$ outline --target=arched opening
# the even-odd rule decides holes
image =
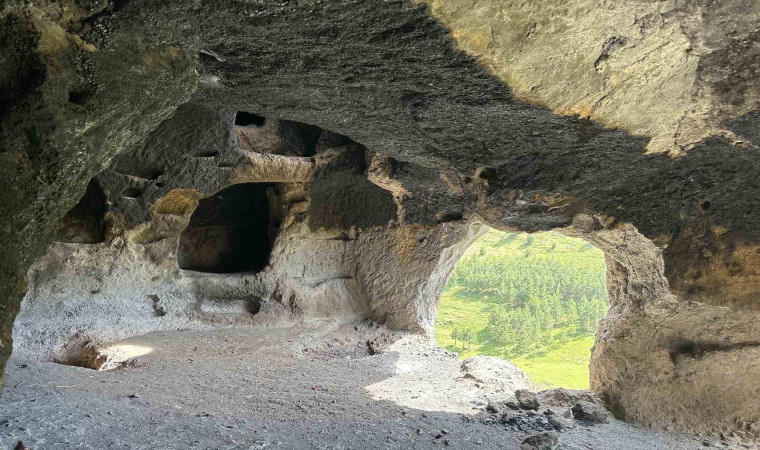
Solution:
[[[507,358],[527,373],[540,388],[560,387],[578,389],[589,389],[589,361],[598,323],[606,314],[609,306],[606,284],[606,270],[603,252],[584,240],[565,236],[556,232],[536,233],[507,233],[490,229],[469,247],[456,265],[441,296],[437,311],[435,332],[438,345],[458,352],[461,358],[481,355]]]
[[[260,271],[268,264],[272,244],[279,228],[278,214],[272,214],[270,206],[278,202],[271,201],[277,194],[277,187],[269,183],[244,183],[231,186],[199,202],[186,229],[181,233],[177,255],[178,264],[181,269],[203,272],[220,273],[253,272]]]

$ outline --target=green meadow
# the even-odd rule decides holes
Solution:
[[[560,387],[579,389],[588,389],[588,363],[598,321],[606,314],[608,303],[605,282],[605,266],[602,252],[586,242],[551,232],[530,234],[506,233],[490,230],[467,250],[452,273],[438,306],[436,321],[436,338],[439,345],[459,353],[460,358],[483,355],[507,358],[528,373],[541,388]]]

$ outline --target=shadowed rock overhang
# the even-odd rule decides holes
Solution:
[[[450,235],[444,225],[478,220],[505,229],[532,231],[560,228],[582,234],[608,253],[612,291],[617,289],[621,314],[599,338],[592,366],[592,383],[625,419],[695,431],[732,431],[747,439],[758,436],[757,404],[740,393],[748,377],[715,399],[726,422],[717,423],[713,416],[685,417],[683,411],[700,406],[699,382],[686,376],[698,368],[712,386],[720,380],[716,372],[731,358],[749,378],[758,368],[757,348],[746,344],[759,341],[751,325],[760,311],[760,180],[760,106],[758,102],[756,6],[737,0],[714,5],[706,0],[684,6],[615,4],[604,10],[589,2],[564,9],[551,2],[524,2],[526,10],[500,2],[480,2],[475,9],[435,0],[430,9],[405,2],[321,2],[158,1],[26,2],[0,1],[0,93],[0,174],[7,184],[0,192],[0,246],[0,362],[10,355],[12,324],[27,288],[26,271],[43,254],[86,191],[80,211],[90,214],[86,232],[76,229],[67,235],[75,241],[101,241],[104,228],[125,231],[128,245],[148,246],[181,232],[198,201],[233,182],[310,183],[310,199],[327,207],[298,212],[312,233],[351,239],[352,227],[390,227],[361,245],[370,262],[391,261],[406,270],[415,257],[435,255],[465,241],[466,230]],[[401,328],[424,328],[436,289],[432,285],[409,305],[381,303],[382,286],[357,281],[376,302],[341,307],[380,317]],[[359,143],[367,150],[351,150],[317,168],[320,135],[326,148]],[[435,253],[414,253],[424,239],[418,227],[435,227]],[[636,384],[615,383],[630,376],[620,362],[655,354],[637,366]],[[671,390],[675,382],[679,387],[664,408],[641,400]],[[335,191],[352,192],[370,199],[366,205],[350,197],[330,203]],[[101,215],[103,194],[122,215]],[[103,172],[102,194],[87,184]],[[271,150],[228,153],[231,146]],[[346,280],[348,275],[333,269],[330,280]],[[664,322],[660,335],[648,331]],[[384,238],[399,244],[388,251]],[[217,170],[201,169],[212,161]],[[426,274],[435,273],[436,258]]]

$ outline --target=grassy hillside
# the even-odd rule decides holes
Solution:
[[[563,387],[574,389],[589,389],[589,372],[588,367],[591,349],[594,343],[594,336],[583,336],[556,345],[544,354],[513,358],[510,361],[530,375],[533,380],[542,388]]]
[[[545,387],[588,388],[588,364],[596,323],[605,312],[608,304],[605,285],[605,266],[602,252],[583,240],[568,238],[557,233],[509,234],[491,230],[469,248],[453,272],[439,303],[436,324],[436,338],[439,345],[458,352],[462,358],[478,355],[505,357],[527,372],[536,382]]]

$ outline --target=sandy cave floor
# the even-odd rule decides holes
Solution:
[[[100,371],[51,363],[10,359],[7,370],[7,385],[0,402],[0,449],[13,448],[19,440],[32,449],[346,449],[491,448],[516,449],[528,433],[507,430],[502,424],[487,421],[482,410],[488,400],[509,395],[461,377],[459,362],[454,354],[438,348],[426,338],[393,333],[372,326],[342,327],[323,324],[294,328],[273,327],[157,332],[119,343],[138,356],[119,369]],[[702,449],[704,439],[680,434],[657,432],[616,421],[581,427],[560,433],[561,449]],[[381,351],[374,354],[367,346],[368,339]]]

